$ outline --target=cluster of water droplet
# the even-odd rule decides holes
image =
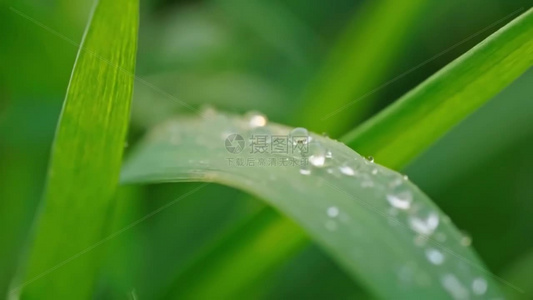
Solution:
[[[444,232],[439,230],[439,225],[450,222],[446,216],[441,216],[436,209],[416,202],[413,189],[409,184],[407,175],[400,175],[384,168],[374,163],[374,157],[365,158],[359,157],[347,159],[341,155],[338,156],[317,139],[312,138],[306,128],[295,128],[289,133],[288,140],[294,149],[307,149],[292,154],[306,159],[308,163],[301,166],[299,170],[300,175],[308,176],[316,171],[326,173],[336,177],[352,177],[356,179],[361,188],[373,188],[384,195],[383,200],[391,208],[386,212],[396,225],[402,224],[414,233],[414,242],[416,246],[420,247],[428,262],[436,266],[440,266],[447,263],[446,251],[440,251],[439,243],[445,242],[448,238]],[[487,281],[482,278],[477,278],[470,284],[462,283],[454,274],[444,273],[440,283],[445,290],[449,291],[450,295],[455,298],[471,295],[484,295],[488,288]],[[327,218],[324,225],[326,229],[333,231],[338,230],[340,220],[344,216],[338,207],[332,206],[326,209]],[[256,112],[247,113],[247,126],[255,131],[263,129],[268,121],[266,116]],[[459,241],[460,245],[467,246],[471,245],[471,238],[465,234]],[[389,182],[385,184],[381,183],[383,178],[389,178]],[[437,242],[428,244],[428,239]]]

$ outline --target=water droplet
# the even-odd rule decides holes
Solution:
[[[433,212],[429,212],[425,217],[414,215],[409,218],[409,224],[411,228],[415,231],[420,234],[427,235],[431,235],[437,227],[439,223],[439,217],[437,213]]]
[[[468,291],[453,274],[446,274],[441,278],[441,282],[443,286],[451,295],[454,299],[468,299],[469,297],[469,293]]]
[[[409,180],[408,175],[403,175],[403,179],[407,181]]]
[[[308,160],[313,166],[320,167],[324,166],[326,157],[326,150],[322,145],[322,144],[317,141],[313,141],[309,143],[309,149],[308,147],[309,155]]]
[[[305,168],[303,167],[299,170],[300,174],[305,175],[309,175],[311,174],[311,170],[309,168]]]
[[[310,169],[308,164],[304,164],[306,165],[302,165],[302,167],[300,169],[300,174],[305,175],[310,175],[311,173],[311,169]]]
[[[440,265],[442,264],[444,260],[444,256],[439,250],[430,248],[432,249],[426,249],[426,256],[430,262],[436,265]]]
[[[327,209],[327,215],[332,218],[337,217],[339,214],[339,209],[337,207],[333,206],[332,206]]]
[[[387,199],[390,204],[394,207],[399,209],[406,210],[410,208],[412,200],[412,195],[410,191],[406,190],[407,191],[402,191],[393,193],[387,195]]]
[[[300,143],[306,144],[310,139],[309,134],[307,129],[300,127],[298,127],[293,129],[290,133],[290,138],[292,142],[293,145],[296,145]]]
[[[217,113],[214,107],[209,105],[204,105],[206,106],[203,106],[200,113],[203,118],[208,119],[212,119],[216,117]]]
[[[372,156],[368,156],[367,159],[369,162],[374,163],[374,158]]]
[[[487,291],[488,285],[486,280],[482,278],[475,278],[472,284],[472,289],[475,295],[483,295]]]
[[[378,174],[378,170],[379,169],[376,168],[372,169],[371,173],[374,175],[377,175]]]
[[[260,113],[255,111],[251,111],[252,112],[248,112],[246,115],[249,121],[248,121],[251,128],[262,127],[266,125],[268,121],[268,120],[266,116]]]
[[[472,243],[472,239],[471,237],[468,233],[464,232],[463,232],[463,236],[461,237],[460,244],[463,246],[467,247],[471,245]]]
[[[326,158],[332,158],[333,156],[332,157],[332,152],[329,150],[327,150],[326,153]]]
[[[354,170],[350,167],[346,165],[342,165],[344,166],[340,166],[339,169],[341,172],[342,173],[349,176],[353,176],[355,174]]]

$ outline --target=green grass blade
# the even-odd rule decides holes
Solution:
[[[76,255],[92,246],[101,239],[105,229],[108,215],[113,205],[112,199],[118,180],[130,110],[130,103],[133,87],[138,21],[138,2],[134,0],[101,0],[95,8],[81,45],[68,88],[53,147],[43,205],[35,230],[35,239],[30,247],[27,268],[23,279],[13,292],[17,293],[21,290],[23,298],[86,299],[91,298],[94,280],[100,264],[96,256],[88,255],[78,259]]]
[[[452,127],[493,97],[533,65],[533,8],[529,10],[496,32],[472,49],[438,72],[386,109],[341,139],[352,148],[365,155],[372,155],[379,162],[391,168],[400,169],[444,134]]]
[[[353,124],[363,119],[368,111],[368,101],[353,101],[362,97],[366,97],[386,75],[386,71],[406,41],[405,36],[411,26],[413,26],[426,2],[419,0],[400,2],[392,0],[370,1],[353,18],[325,61],[323,67],[308,87],[304,95],[304,105],[298,113],[301,117],[297,123],[315,131],[321,132],[326,131],[331,136],[337,137],[353,128]],[[323,119],[329,113],[339,112],[334,117]]]
[[[418,107],[409,106],[409,110],[403,107],[401,117],[405,120],[409,120],[410,127],[417,129],[421,140],[410,140],[411,135],[406,135],[402,126],[393,126],[398,119],[388,119],[389,115],[381,116],[366,123],[361,131],[357,129],[342,139],[348,141],[355,150],[364,149],[367,155],[373,155],[377,156],[377,161],[389,167],[400,169],[410,162],[430,144],[437,140],[441,135],[463,119],[476,108],[488,100],[531,66],[532,60],[532,41],[531,10],[530,10],[488,38],[471,51],[438,73],[427,82],[423,83],[421,87],[429,85],[436,89],[435,85],[459,89],[459,94],[450,93],[450,98],[441,98],[447,94],[439,89],[440,93],[420,95],[420,87],[407,95],[402,103],[415,103]],[[431,108],[438,102],[447,107],[449,111],[432,118],[430,126],[426,120],[420,110]],[[279,234],[284,235],[282,241],[302,238],[303,234],[297,231],[287,229],[286,234],[281,230]],[[455,85],[455,79],[461,78],[459,71],[469,74],[467,78],[474,76],[470,86],[468,81],[464,81],[459,85]],[[404,156],[396,155],[395,148],[411,149]],[[283,217],[271,218],[271,222],[283,222]],[[375,131],[373,126],[383,126],[382,124],[389,126]],[[398,136],[388,135],[387,130],[393,130]],[[264,272],[269,268],[255,269],[258,273]],[[482,82],[477,80],[484,80],[489,87],[485,88]],[[438,128],[439,132],[432,132],[431,128]],[[471,95],[481,87],[479,94]],[[388,149],[381,155],[380,149]],[[414,116],[410,116],[410,110],[415,112]],[[237,256],[233,256],[234,260],[241,259]],[[376,136],[368,136],[369,131]],[[462,101],[458,101],[456,97],[461,97]],[[256,261],[248,261],[250,265]],[[250,275],[244,274],[243,279]],[[217,257],[216,252],[211,255]],[[428,101],[427,107],[424,101]],[[247,224],[253,228],[253,224]],[[459,109],[450,110],[455,107]],[[381,135],[386,135],[381,139]]]
[[[452,293],[472,295],[470,288],[472,281],[476,279],[486,281],[489,287],[484,296],[499,296],[498,288],[472,250],[460,243],[462,236],[456,228],[422,192],[399,174],[379,165],[369,162],[341,143],[313,134],[312,139],[319,142],[332,152],[332,157],[326,162],[328,167],[312,169],[309,175],[300,174],[300,166],[242,166],[232,165],[228,158],[239,159],[244,161],[274,158],[289,159],[289,154],[270,155],[254,153],[250,155],[249,148],[237,155],[228,152],[225,148],[225,138],[234,131],[240,133],[246,142],[252,135],[264,134],[287,136],[289,128],[273,124],[251,130],[248,120],[222,115],[216,115],[206,119],[193,118],[170,122],[156,129],[133,154],[123,170],[123,183],[149,183],[179,181],[200,181],[215,182],[239,188],[264,199],[296,222],[340,264],[349,274],[363,282],[376,295],[386,298],[418,297],[425,298],[446,298]],[[406,197],[407,206],[399,205],[393,196]],[[397,208],[391,207],[390,202],[396,203]]]

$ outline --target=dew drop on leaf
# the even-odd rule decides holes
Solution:
[[[488,285],[486,280],[482,278],[476,278],[472,283],[472,289],[475,295],[483,295],[487,291]]]
[[[391,205],[396,208],[404,210],[406,210],[410,208],[412,200],[412,195],[410,191],[404,190],[406,191],[394,192],[386,196],[389,203]]]
[[[442,277],[441,282],[444,288],[451,294],[452,298],[457,299],[468,299],[469,297],[469,292],[454,275],[450,274],[447,274]]]
[[[308,142],[309,140],[309,134],[307,129],[301,127],[297,127],[292,130],[289,135],[291,141],[293,145],[296,145],[300,143],[304,144]]]
[[[414,215],[409,217],[409,224],[412,229],[416,232],[420,234],[427,235],[431,235],[437,227],[439,223],[439,216],[434,212],[429,212],[426,216]]]
[[[266,125],[268,121],[267,117],[264,115],[260,113],[255,111],[251,111],[246,114],[249,124],[251,128],[262,127]]]
[[[471,245],[472,243],[472,239],[470,235],[464,232],[463,231],[463,236],[462,236],[460,241],[461,245],[467,247]]]
[[[440,265],[442,264],[444,260],[444,256],[440,251],[436,249],[431,248],[426,250],[426,256],[431,263],[436,265]]]
[[[332,206],[327,209],[327,214],[328,216],[333,218],[338,216],[339,214],[339,209],[337,207],[333,206]]]
[[[344,165],[339,167],[340,172],[344,174],[349,176],[353,176],[355,174],[354,170],[350,167],[346,165]]]
[[[323,167],[325,163],[326,156],[326,152],[327,152],[325,148],[322,144],[317,141],[313,141],[309,143],[309,149],[308,147],[309,154],[309,158],[308,156],[309,161],[313,166],[318,167]]]

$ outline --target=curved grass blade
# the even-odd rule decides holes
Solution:
[[[380,132],[375,132],[376,136],[370,139],[364,134],[360,133],[358,129],[344,137],[342,140],[349,141],[354,149],[368,149],[366,154],[375,155],[379,150],[378,146],[389,150],[382,155],[377,155],[378,161],[390,167],[400,169],[410,162],[430,144],[436,141],[441,135],[427,131],[423,134],[422,130],[430,130],[433,126],[443,132],[447,131],[464,118],[476,107],[489,100],[498,91],[503,89],[516,77],[526,70],[525,66],[531,66],[531,39],[527,37],[531,35],[531,10],[530,10],[486,39],[475,48],[444,69],[429,80],[420,86],[435,86],[435,82],[445,87],[456,88],[454,82],[457,71],[466,69],[479,73],[474,63],[479,63],[480,70],[485,71],[490,59],[495,59],[496,63],[490,71],[494,75],[498,72],[506,75],[501,78],[494,76],[486,76],[481,71],[479,80],[485,80],[485,85],[492,85],[488,94],[481,82],[473,81],[474,86],[464,86],[464,91],[482,88],[480,89],[474,104],[468,104],[471,99],[466,97],[470,94],[461,93],[462,102],[458,102],[456,98],[432,100],[434,96],[441,97],[442,93],[418,95],[419,87],[405,97],[416,99],[417,103],[423,99],[429,103],[434,105],[437,100],[445,107],[461,106],[459,110],[454,111],[434,117],[430,125],[426,124],[427,120],[419,115],[419,108],[415,109],[415,115],[411,118],[409,110],[402,110],[403,118],[411,121],[409,127],[420,133],[420,140],[412,140],[409,135],[402,135],[403,127],[393,125],[396,120],[390,118],[395,114],[382,116],[376,121],[372,120],[365,124],[366,129],[361,132],[373,132],[372,128],[383,123],[389,125],[388,130],[395,130],[400,135],[394,142],[395,147],[402,147],[412,149],[404,156],[397,156],[392,145],[386,142],[393,141],[395,137],[388,135],[378,140]],[[277,234],[284,235],[282,241],[301,238],[303,233],[293,230],[281,231]],[[272,218],[272,222],[282,222],[282,217]],[[257,266],[256,273],[265,272],[268,268],[261,269]],[[240,256],[233,256],[232,260],[240,260]],[[487,53],[493,53],[494,57],[488,57]],[[249,274],[243,274],[242,279],[247,278]],[[425,107],[424,103],[419,103],[420,107]],[[402,100],[408,103],[415,100]],[[520,57],[520,53],[527,54]],[[450,68],[454,74],[450,75]],[[410,96],[414,92],[416,97]],[[246,225],[253,228],[253,224]],[[478,54],[483,58],[477,58]],[[248,261],[249,265],[254,261]],[[510,289],[516,293],[516,289]],[[464,109],[469,107],[470,111]],[[216,252],[211,255],[216,256]]]
[[[473,280],[478,279],[488,284],[489,288],[483,292],[483,296],[499,296],[498,288],[472,250],[460,243],[462,235],[423,193],[400,174],[366,160],[341,143],[313,134],[309,154],[315,154],[315,163],[320,161],[317,153],[325,154],[321,145],[331,151],[332,157],[325,160],[327,166],[312,168],[290,165],[294,155],[282,154],[249,153],[249,148],[239,154],[229,153],[243,145],[225,139],[238,132],[247,142],[253,135],[288,136],[289,128],[273,124],[266,127],[250,128],[248,120],[222,115],[217,115],[207,119],[194,118],[169,122],[156,129],[133,154],[123,170],[122,181],[128,183],[149,183],[183,181],[198,181],[215,182],[239,188],[262,198],[295,221],[351,275],[360,280],[376,295],[387,298],[417,297],[428,298],[473,295],[470,287]],[[261,159],[268,160],[273,158],[280,163],[261,165]]]
[[[482,42],[438,72],[383,111],[348,134],[342,139],[347,145],[365,155],[372,155],[381,163],[393,169],[400,169],[444,134],[452,127],[493,97],[530,68],[533,64],[533,7],[490,36]]]
[[[133,85],[138,22],[138,2],[134,0],[101,0],[96,6],[83,39],[69,84],[53,147],[43,205],[35,229],[35,238],[29,250],[29,257],[23,280],[11,293],[17,293],[22,290],[21,298],[87,299],[92,297],[94,279],[99,267],[99,256],[91,254],[79,259],[74,259],[101,239],[106,227],[108,215],[113,205],[112,198],[117,185],[129,116]]]

